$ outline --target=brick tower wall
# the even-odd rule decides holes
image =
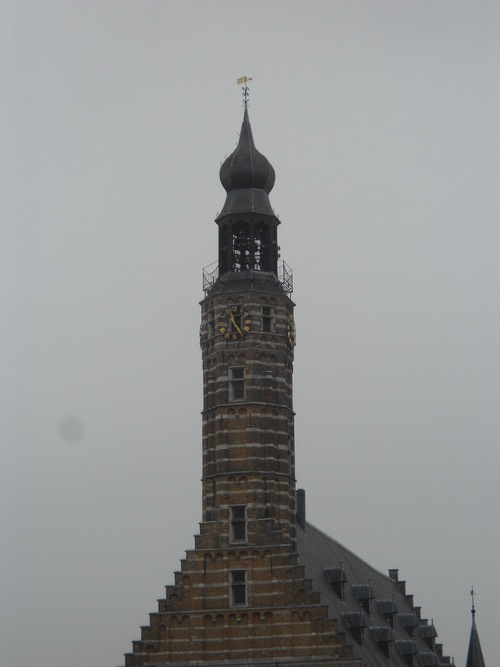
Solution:
[[[290,334],[294,304],[283,291],[275,276],[258,276],[257,281],[243,282],[236,290],[232,276],[227,289],[224,284],[202,302],[201,342],[203,366],[203,431],[202,520],[193,550],[188,550],[173,584],[166,587],[166,597],[158,602],[158,611],[150,615],[150,624],[141,628],[141,639],[133,643],[133,653],[126,655],[126,667],[194,664],[205,665],[278,664],[291,667],[312,664],[327,666],[351,665],[358,667],[328,611],[298,562],[295,537],[295,494],[294,423],[292,381],[294,348]],[[242,313],[237,321],[240,331],[228,330],[228,312]]]
[[[223,294],[202,303],[202,343],[204,398],[203,421],[203,522],[216,523],[217,529],[206,533],[206,545],[215,547],[231,544],[229,507],[245,505],[247,516],[248,542],[258,545],[284,543],[294,546],[295,506],[294,422],[292,391],[293,349],[288,340],[288,328],[294,305],[286,295],[273,296],[244,292],[227,295]],[[219,330],[225,309],[242,306],[250,321],[249,330],[243,338],[227,339]],[[243,396],[233,397],[232,370],[237,368],[243,377]]]

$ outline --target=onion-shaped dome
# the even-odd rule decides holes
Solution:
[[[220,170],[220,180],[227,193],[226,201],[218,219],[225,215],[232,213],[247,213],[251,212],[269,215],[274,215],[268,196],[275,183],[275,172],[268,159],[256,149],[254,142],[247,108],[245,107],[244,117],[238,144],[235,150],[223,163]]]

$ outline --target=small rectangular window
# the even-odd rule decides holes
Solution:
[[[244,570],[230,571],[231,581],[231,602],[232,606],[241,606],[247,604],[246,595],[246,571]]]
[[[274,309],[269,306],[262,306],[262,330],[265,332],[269,332],[273,331],[274,317]]]
[[[231,531],[230,536],[232,542],[242,541],[246,541],[246,506],[234,506],[230,508],[231,522]]]
[[[214,311],[212,308],[209,312],[208,317],[208,337],[212,338],[215,334],[215,318]]]
[[[245,395],[244,378],[244,367],[234,367],[229,369],[229,400],[231,401],[240,400],[244,399]]]

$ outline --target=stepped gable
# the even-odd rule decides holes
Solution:
[[[280,554],[275,550],[249,548],[238,552],[234,550],[190,551],[181,563],[181,571],[175,574],[175,584],[166,587],[166,598],[158,601],[158,612],[150,614],[150,623],[142,628],[141,640],[133,642],[133,653],[126,655],[127,667],[143,665],[183,665],[193,661],[199,665],[234,665],[267,664],[271,657],[281,665],[293,665],[316,664],[326,667],[360,667],[360,663],[352,659],[352,649],[344,644],[344,635],[337,630],[337,621],[328,617],[328,608],[321,603],[319,594],[312,590],[312,582],[304,577],[304,569],[297,561],[297,556],[289,551]],[[240,608],[230,608],[219,602],[227,587],[227,570],[233,563],[240,567],[251,564],[257,577],[269,586],[267,593],[263,593],[259,604]],[[271,564],[277,581],[274,586],[265,581]],[[212,590],[206,591],[208,578]]]

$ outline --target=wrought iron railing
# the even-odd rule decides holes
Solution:
[[[288,266],[284,260],[281,260],[278,264],[278,278],[280,281],[286,294],[291,295],[293,291],[293,273],[292,268]]]
[[[219,277],[219,268],[218,261],[216,261],[211,264],[203,268],[203,290],[206,297]]]
[[[291,295],[293,291],[293,270],[287,265],[285,261],[282,260],[278,262],[278,278],[286,294]],[[219,266],[217,260],[203,269],[203,290],[206,296],[210,293],[219,276]]]

